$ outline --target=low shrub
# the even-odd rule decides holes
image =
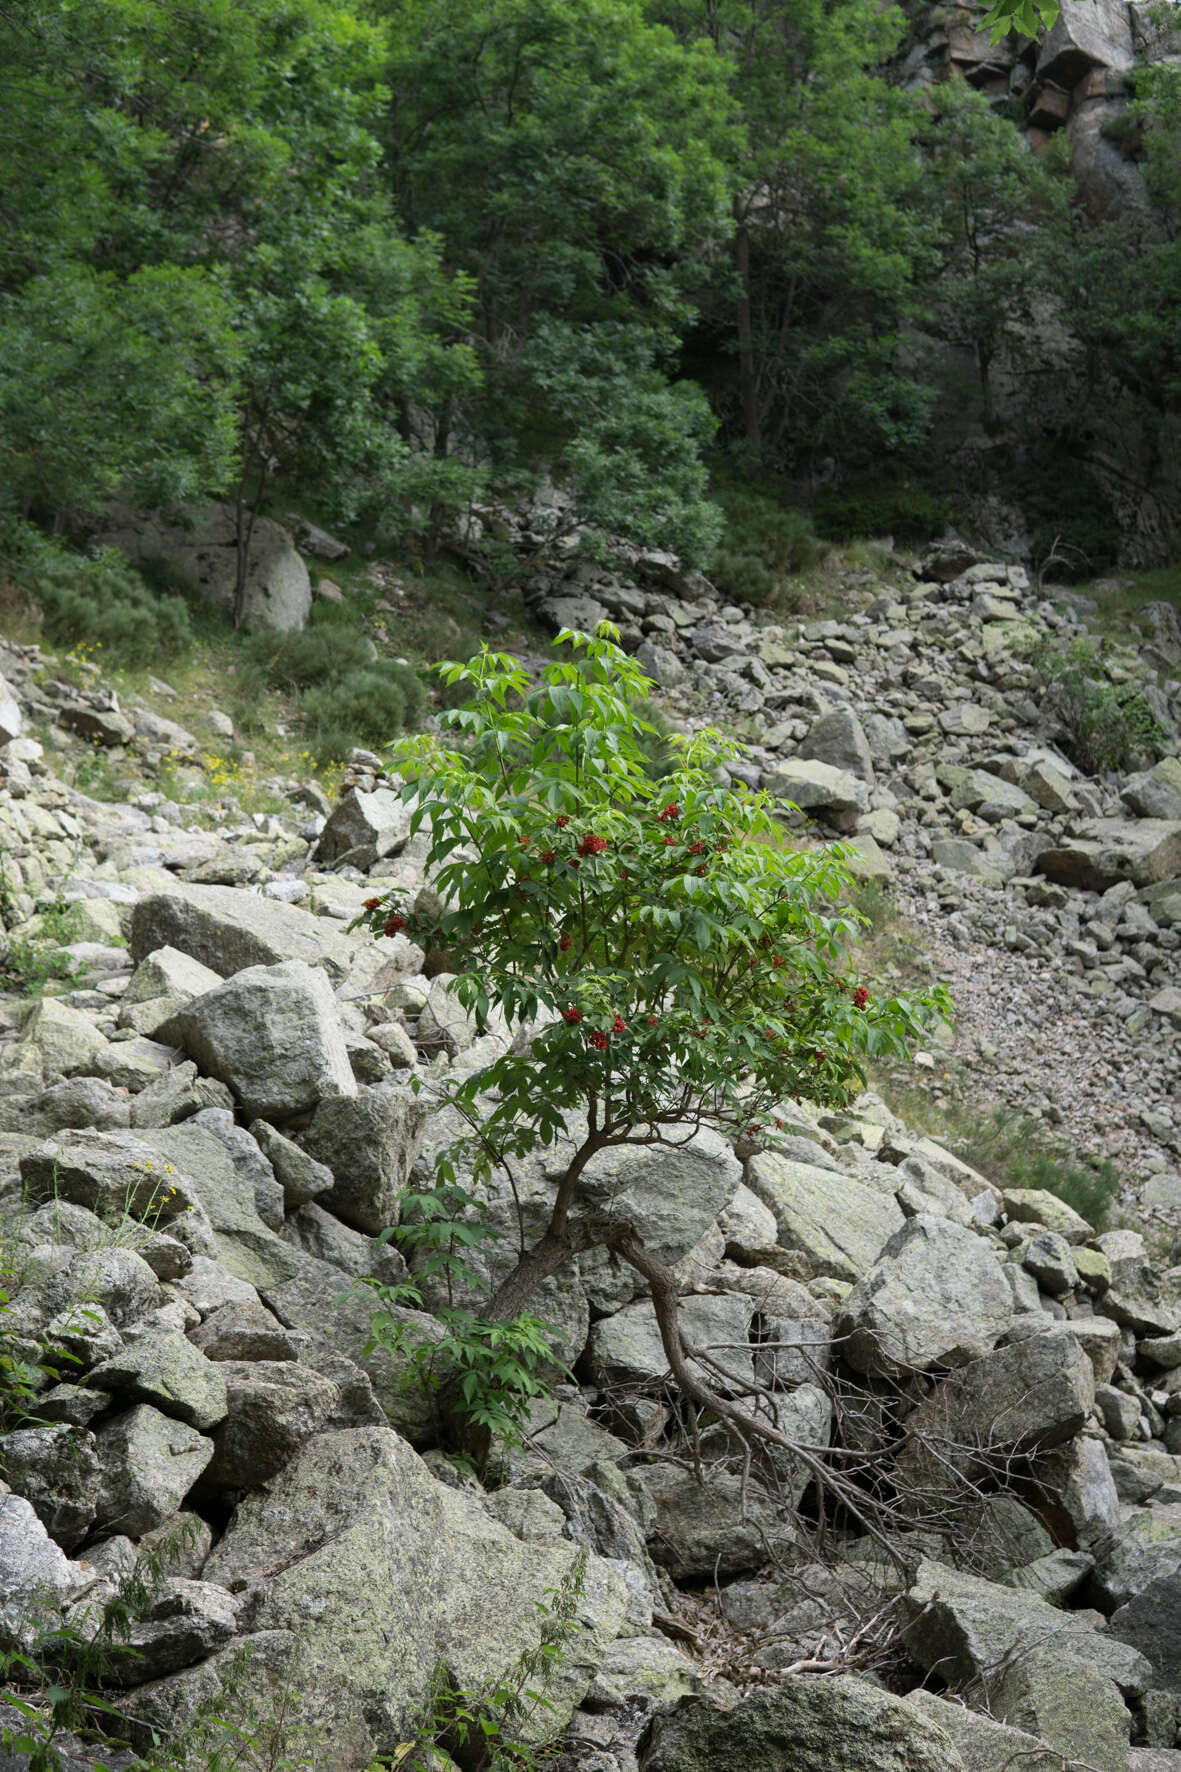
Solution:
[[[370,665],[374,656],[374,647],[359,630],[334,623],[325,623],[286,633],[277,633],[272,630],[255,630],[244,641],[245,662],[261,670],[268,685],[276,689],[300,690],[335,682]]]
[[[804,510],[758,490],[730,489],[717,494],[727,527],[708,569],[711,577],[723,595],[758,606],[772,606],[788,611],[801,607],[801,587],[791,585],[791,577],[809,571],[818,564],[820,550],[810,517]]]
[[[396,732],[419,726],[426,703],[425,689],[412,668],[389,660],[374,660],[333,680],[322,681],[304,691],[300,700],[310,747],[321,767],[345,759],[353,746],[383,747]]]
[[[825,540],[840,541],[886,535],[901,543],[923,543],[939,535],[948,523],[949,508],[945,496],[908,480],[882,484],[850,484],[842,488],[826,488],[818,494],[812,510],[817,533]]]
[[[1113,683],[1108,679],[1100,651],[1092,640],[1078,639],[1064,645],[1042,640],[1027,653],[1041,684],[1045,709],[1061,723],[1063,748],[1074,763],[1090,775],[1110,770],[1126,772],[1160,756],[1165,738],[1142,692],[1134,685]]]
[[[157,593],[119,552],[107,548],[91,556],[73,553],[40,538],[23,546],[17,572],[39,609],[45,638],[52,646],[83,646],[102,651],[103,662],[135,669],[184,654],[193,645],[194,635],[188,606],[182,595]]]

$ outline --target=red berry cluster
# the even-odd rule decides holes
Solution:
[[[571,1004],[566,1007],[562,1012],[563,1018],[568,1024],[574,1025],[582,1021],[582,1013],[575,1005]]]
[[[597,1050],[602,1050],[606,1048],[608,1044],[608,1037],[606,1033],[596,1030],[589,1035],[589,1044]]]
[[[680,808],[678,803],[674,801],[667,804],[658,816],[660,822],[677,821],[680,816]]]
[[[606,838],[593,834],[586,834],[578,845],[578,855],[585,857],[591,857],[600,853],[608,847]]]
[[[859,1010],[865,1009],[869,999],[869,993],[867,988],[863,986],[859,986],[853,993],[853,1005]]]

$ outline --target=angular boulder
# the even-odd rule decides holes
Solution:
[[[640,1772],[966,1772],[949,1735],[927,1716],[870,1682],[846,1674],[824,1679],[795,1674],[727,1709],[706,1696],[684,1698],[672,1711],[656,1719],[640,1750]]]
[[[142,1404],[104,1424],[95,1434],[101,1474],[96,1511],[98,1525],[137,1539],[161,1524],[176,1510],[214,1455],[213,1443],[190,1426],[169,1418],[148,1404]]]
[[[227,1415],[214,1434],[214,1457],[201,1479],[202,1488],[248,1490],[258,1488],[277,1474],[304,1442],[326,1425],[338,1399],[338,1386],[312,1369],[289,1360],[267,1361],[222,1361],[217,1368],[224,1374],[227,1388]]]
[[[905,1626],[903,1636],[908,1651],[920,1667],[937,1673],[948,1685],[992,1678],[999,1667],[1033,1649],[1047,1646],[1057,1655],[1083,1663],[1132,1696],[1140,1695],[1151,1683],[1151,1666],[1139,1651],[1094,1628],[1087,1616],[1060,1610],[1031,1593],[986,1581],[924,1558],[904,1599]]]
[[[813,813],[840,832],[853,833],[858,817],[869,809],[869,791],[866,783],[846,771],[817,760],[797,756],[780,762],[764,777],[763,786],[774,798],[789,802],[805,812]]]
[[[234,614],[238,569],[238,544],[235,508],[231,503],[212,503],[188,508],[179,517],[163,512],[118,511],[104,524],[103,539],[137,561],[163,561],[202,598],[228,615]],[[290,532],[271,518],[256,516],[251,527],[246,566],[246,626],[288,631],[304,627],[311,609],[311,585],[307,567],[294,546]]]
[[[327,1096],[354,1096],[357,1091],[337,1006],[324,972],[297,959],[273,965],[248,967],[180,1010],[167,1029],[206,1073],[227,1084],[244,1112],[252,1118],[285,1120],[313,1108]]]
[[[1156,764],[1152,769],[1130,778],[1121,791],[1121,798],[1129,809],[1138,817],[1174,821],[1181,820],[1181,759],[1168,757]]]
[[[399,853],[409,840],[414,804],[403,800],[399,794],[385,787],[366,793],[353,788],[346,792],[329,817],[320,836],[316,853],[318,860],[331,866],[346,862],[365,871],[378,860]]]
[[[823,715],[813,723],[794,755],[799,758],[816,760],[848,774],[872,787],[875,782],[873,755],[865,732],[857,716],[851,708],[839,707]]]
[[[395,1086],[378,1085],[321,1099],[305,1135],[304,1148],[312,1158],[332,1171],[333,1187],[320,1196],[321,1203],[356,1228],[373,1235],[397,1222],[399,1197],[408,1182],[429,1110],[411,1095]]]
[[[1149,818],[1128,821],[1098,818],[1083,825],[1078,836],[1039,852],[1033,870],[1063,885],[1103,892],[1124,879],[1141,888],[1165,881],[1181,873],[1181,821]]]
[[[242,1502],[203,1571],[206,1582],[254,1592],[244,1625],[262,1652],[248,1660],[241,1678],[248,1693],[264,1696],[269,1686],[267,1647],[305,1639],[298,1663],[301,1722],[330,1734],[339,1772],[361,1772],[377,1754],[392,1755],[415,1728],[440,1659],[459,1689],[477,1691],[539,1642],[538,1606],[572,1574],[577,1548],[561,1538],[526,1545],[488,1515],[477,1497],[437,1482],[407,1445],[388,1429],[370,1428],[318,1435],[262,1490]],[[624,1584],[607,1565],[592,1555],[586,1569],[573,1651],[547,1683],[544,1733],[560,1734],[623,1622],[626,1602]],[[223,1672],[217,1656],[201,1668],[140,1689],[133,1704],[141,1721],[182,1728]]]
[[[989,1353],[1014,1322],[1013,1296],[991,1246],[970,1229],[926,1214],[910,1219],[886,1244],[880,1256],[845,1300],[834,1323],[834,1335],[843,1342],[842,1355],[855,1370],[876,1376],[962,1366]]]
[[[232,887],[175,884],[168,892],[152,893],[136,902],[131,914],[129,946],[136,964],[163,946],[173,947],[225,978],[252,966],[273,966],[289,960],[301,960],[312,966],[323,966],[331,978],[343,978],[355,958],[357,945],[329,919],[319,918],[290,904]]]
[[[1052,1645],[1032,1645],[987,1681],[989,1708],[1003,1722],[1046,1741],[1068,1763],[1082,1764],[1096,1772],[1125,1772],[1133,1720],[1113,1679],[1101,1668],[1076,1657],[1060,1641]]]
[[[202,1430],[209,1430],[225,1419],[227,1408],[226,1378],[223,1369],[211,1361],[178,1330],[152,1330],[140,1335],[120,1353],[91,1370],[88,1384],[128,1403],[149,1403],[161,1412]]]
[[[904,1226],[904,1214],[892,1195],[863,1184],[839,1172],[788,1159],[771,1150],[753,1156],[746,1165],[745,1183],[775,1216],[779,1245],[802,1254],[817,1274],[855,1282],[877,1260],[890,1237]]]

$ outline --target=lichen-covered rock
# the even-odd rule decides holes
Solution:
[[[142,1614],[131,1619],[125,1634],[117,1637],[103,1649],[103,1677],[124,1686],[137,1686],[175,1672],[211,1656],[226,1645],[235,1634],[237,1606],[229,1592],[213,1583],[170,1575]]]
[[[1125,1772],[1133,1720],[1113,1679],[1096,1666],[1074,1657],[1065,1644],[1032,1645],[1023,1653],[1013,1657],[986,1683],[991,1712],[1003,1722],[1045,1741],[1067,1761],[1081,1762],[1096,1772]]]
[[[357,1089],[336,1004],[324,972],[299,960],[247,968],[179,1011],[168,1026],[171,1033],[203,1070],[229,1086],[245,1113],[254,1118],[286,1119],[315,1107],[326,1096],[354,1096]]]
[[[254,1489],[269,1481],[310,1437],[326,1424],[338,1400],[338,1386],[310,1368],[288,1360],[275,1361],[222,1361],[218,1368],[226,1377],[227,1415],[213,1436],[215,1455],[202,1477],[202,1488]]]
[[[72,1596],[91,1581],[90,1572],[69,1560],[57,1544],[53,1542],[29,1501],[15,1494],[0,1493],[0,1648],[27,1647],[43,1621],[42,1611]]]
[[[1094,1628],[1087,1616],[1059,1610],[1031,1593],[992,1583],[924,1559],[906,1596],[907,1625],[904,1634],[908,1650],[921,1668],[935,1670],[949,1683],[988,1679],[1008,1659],[1042,1644],[1093,1668],[1132,1696],[1143,1692],[1151,1682],[1151,1666],[1137,1650]]]
[[[779,1243],[786,1249],[800,1251],[816,1273],[854,1282],[876,1261],[891,1236],[903,1227],[904,1215],[892,1195],[870,1187],[842,1173],[789,1159],[771,1150],[752,1156],[746,1167],[745,1182],[775,1216]]]
[[[298,1208],[329,1190],[335,1181],[330,1168],[312,1158],[303,1149],[264,1120],[254,1120],[249,1129],[250,1136],[256,1141],[271,1167],[282,1189],[285,1206],[289,1209]]]
[[[148,1404],[142,1404],[104,1424],[95,1435],[102,1472],[96,1512],[96,1524],[136,1538],[152,1530],[173,1514],[214,1455],[212,1442],[192,1428],[165,1415]]]
[[[96,1518],[100,1468],[94,1437],[65,1424],[20,1429],[0,1437],[0,1468],[13,1491],[28,1500],[51,1537],[67,1551],[76,1548],[87,1536]]]
[[[398,1436],[386,1428],[319,1435],[269,1485],[243,1502],[205,1567],[205,1580],[253,1592],[240,1621],[251,1642],[289,1642],[297,1632],[305,1637],[296,1669],[303,1723],[332,1731],[335,1764],[344,1772],[360,1772],[377,1753],[392,1754],[414,1725],[439,1660],[444,1658],[458,1687],[475,1691],[538,1641],[538,1603],[571,1573],[576,1547],[561,1539],[526,1545],[488,1515],[477,1498],[439,1483]],[[585,1691],[624,1618],[625,1594],[621,1581],[600,1559],[589,1558],[576,1643],[546,1688],[553,1712],[540,1712],[540,1730],[551,1737],[561,1731]],[[221,1670],[216,1656],[200,1669],[141,1689],[132,1703],[143,1720],[182,1724]],[[267,1690],[266,1655],[249,1658],[241,1675],[247,1691]]]
[[[875,1375],[960,1366],[989,1353],[1014,1320],[1012,1295],[991,1246],[971,1230],[944,1219],[921,1215],[909,1220],[887,1243],[877,1261],[846,1298],[834,1322],[834,1334],[843,1341],[842,1355],[855,1370]]]
[[[321,1203],[358,1229],[374,1235],[397,1221],[399,1197],[407,1184],[427,1115],[427,1108],[394,1085],[365,1086],[350,1097],[343,1093],[320,1100],[304,1140],[308,1154],[333,1172],[333,1188],[321,1196]]]
[[[131,915],[129,946],[137,964],[162,947],[173,947],[226,979],[243,969],[297,960],[324,967],[332,977],[341,978],[348,972],[357,948],[352,940],[328,920],[315,917],[298,907],[232,887],[176,884],[166,892],[151,893],[136,902]]]
[[[149,1403],[161,1411],[205,1432],[224,1420],[227,1412],[226,1378],[222,1368],[211,1361],[180,1332],[149,1331],[89,1373],[88,1383],[94,1388],[105,1390],[125,1402]]]
[[[669,1714],[657,1718],[639,1755],[642,1772],[820,1772],[964,1772],[964,1765],[950,1738],[935,1722],[870,1682],[847,1675],[821,1679],[798,1674],[727,1709],[705,1696],[684,1698]]]
[[[407,844],[414,807],[390,789],[379,788],[367,793],[352,789],[345,793],[329,817],[320,836],[317,851],[318,860],[331,866],[346,860],[365,871],[381,858],[397,854]]]

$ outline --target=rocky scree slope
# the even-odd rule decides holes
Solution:
[[[152,1545],[175,1553],[108,1672],[135,1743],[150,1725],[186,1732],[232,1668],[265,1708],[294,1679],[323,1764],[362,1768],[414,1730],[438,1660],[475,1691],[537,1639],[536,1606],[588,1551],[578,1637],[550,1693],[565,1764],[605,1771],[751,1763],[828,1769],[1082,1764],[1168,1772],[1181,1720],[1181,1277],[1131,1229],[1099,1233],[1051,1195],[1003,1191],[868,1095],[847,1115],[791,1110],[773,1147],[735,1150],[703,1133],[681,1154],[640,1153],[604,1179],[683,1278],[688,1329],[743,1387],[756,1379],[783,1430],[863,1485],[869,1521],[828,1508],[821,1556],[816,1485],[798,1456],[748,1472],[740,1447],[708,1433],[687,1445],[643,1289],[590,1257],[552,1282],[543,1307],[577,1373],[486,1493],[443,1459],[431,1398],[406,1387],[390,1355],[364,1353],[368,1308],[353,1281],[401,1268],[376,1237],[452,1130],[431,1104],[431,1078],[482,1064],[521,1029],[476,1033],[419,947],[349,935],[346,924],[374,889],[426,890],[424,848],[372,756],[357,754],[340,804],[258,815],[203,833],[186,808],[148,790],[124,806],[91,801],[53,771],[76,741],[149,753],[184,742],[98,688],[80,696],[26,649],[0,658],[5,918],[18,937],[55,888],[75,909],[81,983],[0,1006],[0,1196],[11,1301],[5,1344],[32,1361],[54,1348],[70,1356],[0,1443],[0,1633],[17,1648],[62,1614],[81,1631]],[[1138,1077],[1139,1099],[1109,1131],[1136,1187],[1166,1216],[1176,1200],[1176,956],[1181,823],[1169,764],[1132,781],[1084,780],[1043,740],[1014,635],[1071,620],[1005,567],[962,559],[925,562],[908,581],[859,587],[866,607],[848,620],[771,628],[695,583],[586,578],[547,605],[550,618],[584,625],[609,612],[688,721],[753,722],[752,776],[860,846],[872,876],[890,872],[955,955],[995,957],[1031,993],[1045,974],[1116,1074],[1081,1082],[1115,1114],[1121,1066]],[[1148,685],[1162,727],[1176,734],[1175,637],[1160,618],[1165,685]],[[527,1213],[545,1196],[541,1164],[521,1183]],[[439,1332],[427,1311],[406,1321],[426,1341]]]

